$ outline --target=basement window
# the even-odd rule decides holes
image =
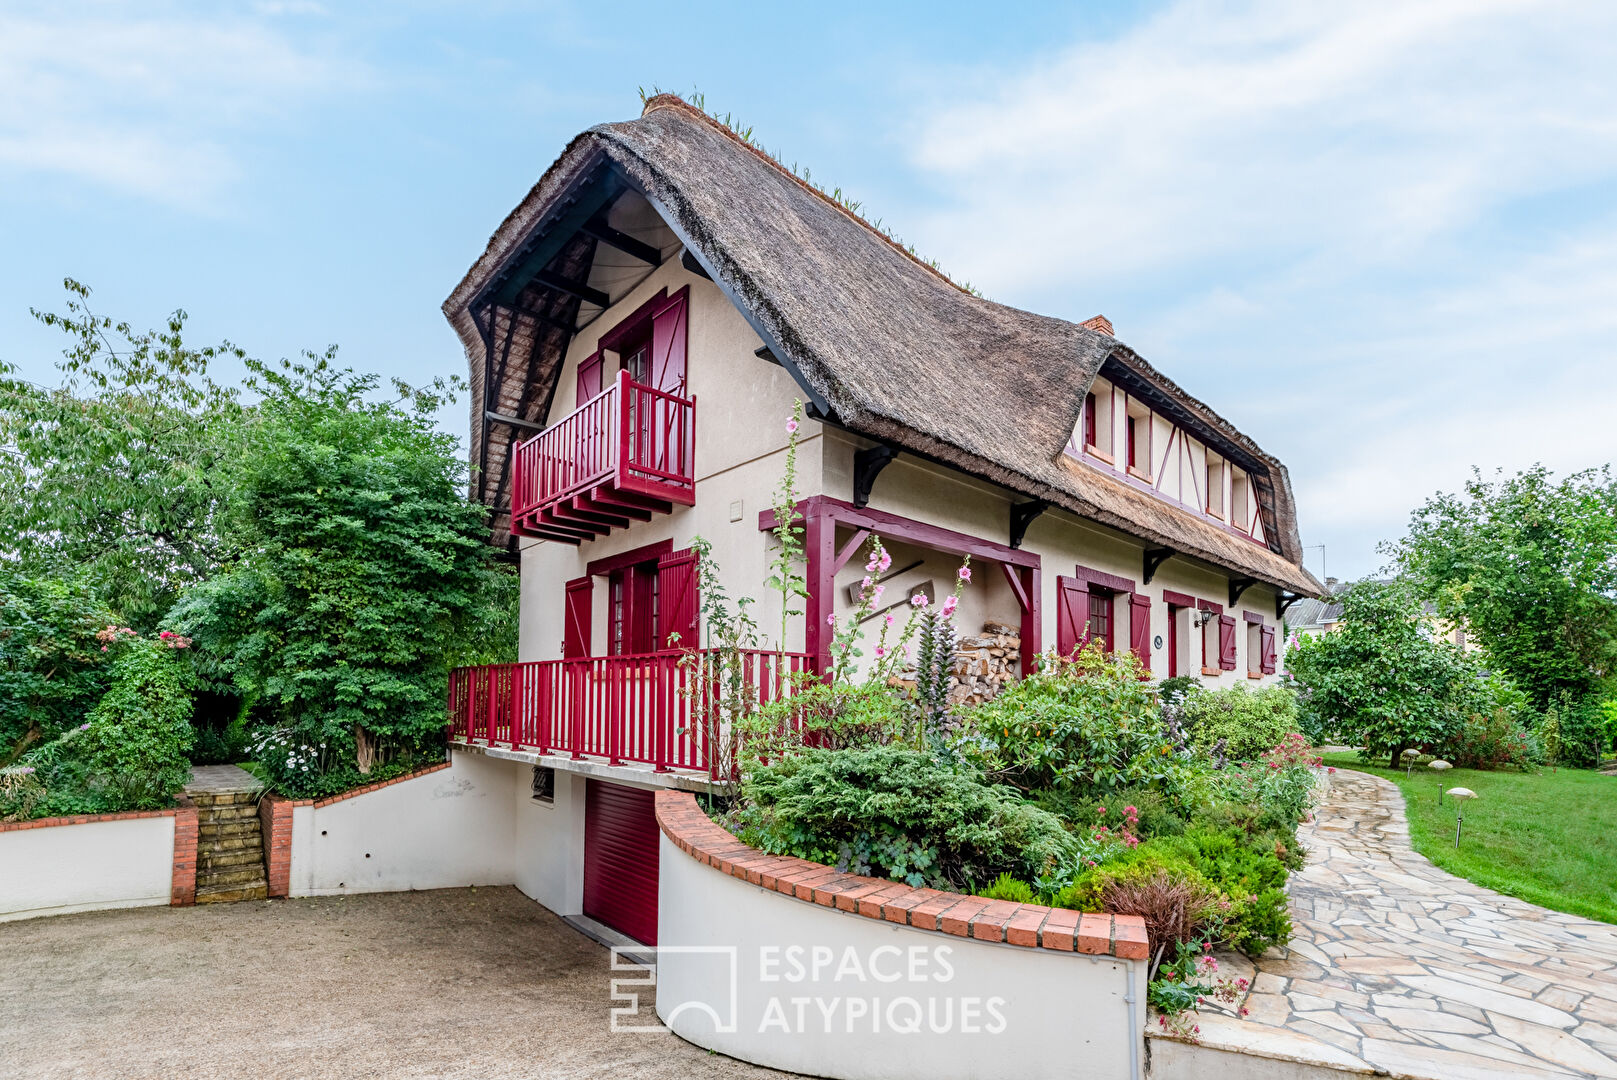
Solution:
[[[531,796],[534,801],[550,804],[554,802],[555,777],[553,768],[544,766],[534,766],[531,784]]]

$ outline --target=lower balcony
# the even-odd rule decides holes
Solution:
[[[596,657],[459,668],[451,673],[449,696],[452,739],[495,747],[604,760],[607,764],[649,763],[658,771],[683,770],[727,780],[734,772],[734,755],[727,719],[792,693],[793,676],[811,669],[808,655],[747,649],[739,652],[703,651]]]
[[[673,506],[694,504],[695,401],[632,380],[627,371],[620,371],[614,383],[540,434],[516,447],[512,459],[512,532],[576,545],[672,510]]]

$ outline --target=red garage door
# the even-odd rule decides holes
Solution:
[[[654,945],[657,941],[657,917],[659,858],[658,830],[653,811],[653,792],[588,779],[586,801],[583,914],[617,930],[643,944]]]

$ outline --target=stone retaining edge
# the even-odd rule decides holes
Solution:
[[[709,818],[689,792],[663,790],[653,794],[657,824],[670,841],[699,862],[755,885],[801,900],[876,919],[962,937],[1034,948],[1144,960],[1150,955],[1144,920],[1137,916],[1086,913],[909,886],[901,882],[846,873],[802,859],[772,856],[749,847]]]

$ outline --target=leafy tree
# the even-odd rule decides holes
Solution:
[[[68,278],[66,314],[32,312],[43,324],[63,330],[71,340],[58,367],[66,375],[62,387],[45,389],[19,379],[11,367],[0,362],[0,556],[38,576],[85,575],[121,619],[143,630],[154,627],[182,588],[214,570],[221,555],[216,520],[223,498],[221,462],[233,453],[232,433],[241,412],[236,393],[213,382],[208,372],[211,361],[243,354],[228,342],[196,349],[184,342],[185,311],[175,311],[162,329],[140,332],[95,313],[89,305],[90,289]]]
[[[493,565],[481,509],[465,500],[465,467],[454,438],[434,430],[431,417],[453,387],[442,380],[424,392],[396,383],[397,400],[372,401],[377,378],[331,366],[332,353],[275,367],[248,360],[252,387],[263,396],[240,427],[244,453],[233,462],[225,527],[227,568],[186,592],[171,621],[193,637],[211,675],[228,677],[259,712],[323,754],[322,771],[345,769],[368,774],[373,766],[438,743],[446,721],[444,705],[450,661],[472,643],[509,630],[510,576]]]
[[[79,722],[106,689],[111,642],[103,636],[112,620],[111,613],[92,594],[81,578],[58,580],[30,577],[0,562],[0,767],[8,764],[29,747],[53,738]]]
[[[1490,484],[1477,473],[1461,494],[1439,494],[1413,513],[1408,536],[1390,549],[1407,576],[1444,617],[1459,621],[1483,648],[1493,665],[1510,677],[1541,711],[1554,706],[1566,712],[1597,714],[1582,702],[1610,685],[1617,670],[1617,484],[1607,467],[1577,473],[1556,482],[1542,465]]]
[[[1395,766],[1405,748],[1441,744],[1456,733],[1469,710],[1484,707],[1479,697],[1485,690],[1481,671],[1463,651],[1448,642],[1433,640],[1424,629],[1419,605],[1407,588],[1399,583],[1360,582],[1339,595],[1344,609],[1340,627],[1331,633],[1302,638],[1287,652],[1287,667],[1302,696],[1304,707],[1322,715],[1348,737],[1364,747],[1367,756],[1388,756]]]

